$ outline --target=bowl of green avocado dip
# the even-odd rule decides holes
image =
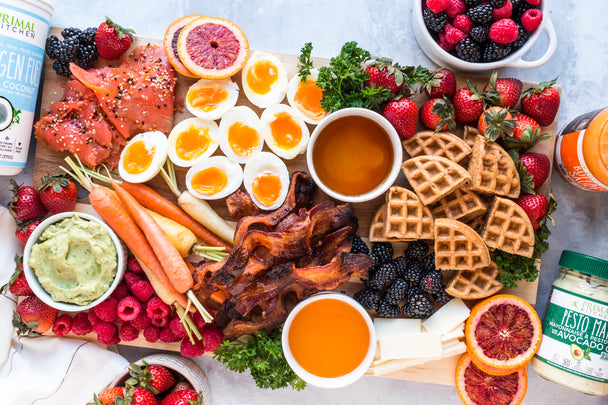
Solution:
[[[34,230],[25,247],[24,254],[24,270],[26,278],[35,294],[43,301],[49,305],[63,311],[79,311],[93,307],[110,295],[123,276],[125,267],[124,252],[120,241],[111,229],[101,220],[91,215],[74,212],[67,212],[54,215],[46,219]]]

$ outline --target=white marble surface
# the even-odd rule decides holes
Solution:
[[[290,1],[286,0],[234,0],[230,1],[158,0],[95,1],[83,0],[55,0],[56,10],[51,23],[58,26],[96,26],[105,15],[145,36],[161,37],[170,22],[181,16],[196,13],[227,18],[238,24],[245,32],[253,49],[297,53],[305,42],[313,41],[315,56],[330,57],[337,54],[344,42],[354,40],[375,55],[388,56],[403,64],[433,66],[419,48],[414,38],[411,23],[412,0],[337,0],[333,1],[313,0]],[[608,52],[606,45],[608,9],[591,0],[550,1],[550,14],[558,35],[557,52],[548,64],[533,70],[502,69],[499,76],[514,76],[524,80],[541,81],[558,76],[563,89],[559,120],[559,129],[579,114],[608,105],[608,72],[605,68]],[[385,405],[406,403],[429,404],[461,404],[454,387],[370,377],[365,377],[357,384],[341,390],[323,390],[310,387],[300,393],[287,389],[272,391],[257,389],[248,375],[229,372],[210,358],[199,358],[198,362],[209,377],[214,404],[278,404],[288,402],[292,404],[357,404],[380,403]],[[552,187],[560,205],[554,217],[558,225],[550,240],[550,251],[543,257],[537,307],[540,316],[544,314],[550,286],[557,273],[559,256],[564,248],[608,259],[608,239],[603,235],[608,226],[607,193],[584,193],[568,185],[554,172]],[[565,404],[608,404],[608,397],[591,397],[573,392],[543,380],[530,369],[528,392],[524,404],[558,403]],[[131,360],[151,352],[147,350],[120,347],[120,351]],[[0,177],[0,204],[9,202],[8,179]],[[33,158],[18,178],[20,182],[31,183]],[[542,55],[547,41],[542,37],[529,53],[530,57]]]

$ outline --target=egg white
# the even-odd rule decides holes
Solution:
[[[284,104],[278,104],[264,110],[261,117],[263,136],[264,134],[264,139],[269,148],[278,156],[284,159],[293,159],[299,154],[303,153],[306,149],[310,135],[308,128],[303,120],[298,115],[292,107]],[[302,134],[300,141],[292,148],[287,149],[278,145],[272,132],[270,124],[276,119],[276,115],[280,113],[288,113],[296,123],[300,126]]]
[[[196,197],[206,200],[214,200],[226,197],[238,189],[242,183],[243,177],[243,171],[240,165],[231,161],[226,156],[212,156],[201,161],[190,168],[186,174],[186,184],[188,191]],[[192,180],[195,174],[211,167],[216,167],[223,171],[227,177],[227,183],[225,187],[214,195],[205,195],[198,192],[192,185]]]
[[[150,131],[135,135],[125,146],[122,150],[118,166],[119,174],[122,179],[128,182],[135,183],[142,183],[151,179],[157,175],[167,159],[168,149],[168,141],[166,135],[159,131]],[[126,153],[133,144],[142,141],[148,151],[153,151],[153,158],[148,168],[141,173],[136,174],[130,173],[124,167]]]
[[[281,102],[285,96],[288,82],[287,73],[285,68],[278,58],[271,54],[263,52],[255,52],[248,60],[242,70],[242,86],[246,96],[250,102],[260,108],[265,108]],[[269,91],[264,94],[257,93],[252,89],[247,81],[247,73],[254,67],[256,62],[267,61],[276,67],[277,71],[277,78],[276,82],[272,84]]]
[[[248,160],[244,169],[243,181],[245,188],[250,195],[254,203],[260,208],[264,210],[273,210],[279,208],[283,203],[287,195],[289,187],[289,172],[284,162],[277,156],[268,152],[261,152]],[[281,185],[281,190],[278,199],[272,204],[268,206],[259,201],[253,190],[253,182],[257,176],[266,172],[270,172],[274,174],[279,178]]]
[[[307,111],[302,106],[295,102],[295,96],[298,90],[299,85],[301,81],[301,77],[297,74],[289,81],[287,89],[287,99],[289,104],[296,112],[300,118],[309,124],[316,125],[326,116],[326,113],[320,114],[317,116],[313,117],[311,113],[307,113]],[[311,69],[310,74],[307,78],[307,81],[313,80],[315,83],[318,78],[319,71],[316,69]]]
[[[238,85],[229,78],[225,79],[215,80],[200,79],[190,87],[186,96],[186,107],[192,114],[202,119],[215,120],[220,118],[236,105],[238,99],[239,91]],[[214,109],[207,111],[193,106],[189,100],[189,96],[191,93],[201,89],[202,88],[209,88],[222,89],[227,92],[227,98],[219,103]]]
[[[217,149],[219,145],[218,138],[218,126],[215,121],[203,119],[196,117],[184,119],[174,127],[168,137],[168,156],[173,163],[180,167],[190,167],[202,160],[212,155]],[[209,138],[209,143],[206,150],[202,154],[195,158],[187,159],[178,156],[176,149],[176,144],[178,139],[182,133],[189,131],[193,127],[200,131],[207,130],[207,134]]]
[[[219,127],[219,144],[222,151],[231,161],[238,163],[245,163],[250,158],[262,150],[264,143],[264,138],[262,132],[261,122],[258,116],[251,108],[244,106],[236,106],[221,119]],[[242,155],[233,150],[228,139],[229,128],[236,123],[240,123],[257,131],[258,137],[258,143],[252,152],[248,155]]]

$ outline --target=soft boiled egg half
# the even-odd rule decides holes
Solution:
[[[286,159],[292,159],[306,150],[310,134],[305,122],[301,119],[293,108],[283,104],[278,104],[264,110],[261,117],[262,127],[264,138],[266,143],[273,152],[280,157]]]
[[[219,137],[220,147],[223,153],[232,161],[238,163],[244,163],[250,158],[262,150],[264,142],[261,126],[261,121],[255,112],[247,106],[237,106],[225,115],[220,122],[219,129]]]
[[[218,126],[214,121],[194,117],[186,119],[177,124],[172,130],[168,138],[168,155],[171,161],[176,165],[182,167],[189,167],[210,156],[215,152],[219,144],[218,139]]]
[[[240,165],[231,161],[224,156],[213,156],[201,161],[189,169],[186,175],[186,185],[191,194],[201,199],[212,200],[218,199],[226,197],[238,189],[242,183],[243,177],[243,171]]]
[[[265,108],[281,102],[285,96],[288,82],[286,69],[279,59],[273,55],[263,52],[255,52],[248,60],[242,70],[242,86],[245,93],[250,102],[260,108]]]
[[[323,93],[322,89],[317,86],[316,82],[319,72],[317,69],[311,69],[310,74],[305,81],[297,74],[292,78],[288,84],[287,93],[287,98],[289,105],[293,107],[301,118],[307,123],[316,125],[327,115],[321,105],[321,100]]]
[[[157,131],[151,131],[135,135],[125,146],[121,153],[118,167],[121,178],[127,182],[136,183],[142,183],[151,179],[156,176],[164,164],[167,158],[168,140],[164,133]]]
[[[261,152],[248,160],[245,166],[243,180],[246,189],[256,206],[264,210],[273,210],[279,208],[283,203],[287,195],[289,187],[289,173],[285,164],[280,158],[273,154],[268,152]]]
[[[189,89],[186,95],[186,107],[192,114],[202,119],[215,120],[220,118],[235,106],[238,98],[239,90],[238,85],[229,78],[221,80],[211,80],[201,79],[192,85]]]

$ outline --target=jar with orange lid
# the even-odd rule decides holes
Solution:
[[[608,191],[608,107],[581,115],[570,122],[559,134],[555,146],[555,161],[558,172],[565,181],[578,188],[587,191]]]

